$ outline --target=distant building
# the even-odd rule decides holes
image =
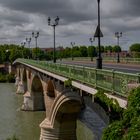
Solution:
[[[102,53],[102,56],[105,57],[116,57],[117,56],[117,52],[111,52],[110,51]],[[127,51],[122,51],[120,52],[119,53],[120,57],[125,57],[129,56],[129,52]]]
[[[47,52],[53,52],[53,49],[55,48],[40,48],[42,51]],[[64,49],[64,48],[60,46],[61,47],[56,47],[56,51],[63,51]]]

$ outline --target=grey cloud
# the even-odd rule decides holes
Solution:
[[[0,14],[1,18],[0,29],[5,30],[10,28],[13,28],[13,31],[17,32],[17,36],[22,36],[23,33],[27,34],[34,30],[39,30],[44,34],[50,37],[52,29],[47,26],[47,17],[49,16],[54,18],[59,15],[60,19],[60,24],[57,30],[56,34],[59,34],[59,37],[63,39],[64,36],[68,37],[71,36],[86,35],[91,34],[95,29],[97,25],[97,0],[0,0],[0,5],[8,9],[10,13],[4,13]],[[140,4],[140,0],[101,0],[101,23],[102,29],[105,35],[108,34],[114,34],[115,31],[121,31],[126,32],[140,29],[139,19],[140,15],[140,10],[139,8]],[[74,28],[70,28],[71,25]],[[40,20],[43,19],[45,20]],[[90,25],[90,30],[89,28]]]

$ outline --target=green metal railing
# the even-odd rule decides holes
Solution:
[[[111,92],[109,93],[114,93],[120,95],[124,97],[127,97],[129,89],[129,85],[134,85],[140,83],[140,74],[135,74],[119,72],[118,71],[110,70],[98,69],[80,66],[70,65],[63,64],[57,63],[53,63],[45,61],[39,61],[23,59],[17,59],[14,63],[18,62],[19,63],[23,63],[31,65],[44,70],[52,72],[65,77],[70,78],[74,80],[78,81],[84,84],[105,90]]]

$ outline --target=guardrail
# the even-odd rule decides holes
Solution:
[[[31,65],[39,68],[45,70],[58,74],[71,79],[74,80],[78,81],[84,84],[86,84],[90,86],[94,86],[95,88],[99,88],[107,91],[111,93],[114,93],[120,95],[124,97],[127,97],[130,86],[137,85],[140,83],[140,74],[135,74],[120,72],[112,70],[97,69],[93,68],[85,67],[81,66],[69,65],[57,63],[53,63],[45,61],[38,61],[26,59],[17,59],[14,63],[19,62],[17,63],[22,63]]]

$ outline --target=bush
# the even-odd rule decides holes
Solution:
[[[6,82],[13,83],[15,82],[15,79],[14,74],[4,74],[0,73],[0,82],[2,83]]]
[[[130,94],[128,98],[128,108],[124,111],[123,116],[121,120],[113,123],[108,126],[104,131],[103,135],[102,140],[117,140],[119,137],[119,140],[139,140],[140,138],[140,87],[138,87],[130,92]]]
[[[95,95],[94,100],[94,101],[100,105],[106,112],[110,119],[110,122],[113,122],[115,120],[120,120],[121,116],[122,118],[123,110],[119,105],[117,101],[118,100],[108,98],[103,92],[104,91],[100,91]]]
[[[14,83],[15,82],[15,78],[14,74],[7,74],[6,77],[6,81],[10,83]]]

